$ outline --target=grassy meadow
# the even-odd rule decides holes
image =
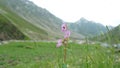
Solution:
[[[0,68],[62,68],[63,60],[63,46],[59,48],[56,48],[56,43],[52,42],[9,42],[9,43],[1,45],[0,46]],[[115,53],[113,49],[109,48],[107,48],[103,47],[98,44],[83,44],[69,43],[69,45],[67,47],[67,61],[66,59],[67,64],[67,68],[119,68],[120,66],[120,55],[119,53]]]

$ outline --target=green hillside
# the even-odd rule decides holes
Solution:
[[[62,20],[55,16],[45,9],[37,6],[32,2],[28,0],[0,0],[0,14],[3,16],[13,24],[18,30],[26,36],[30,38],[30,39],[43,40],[53,40],[63,37],[63,33],[61,31],[61,27],[60,29],[62,22]],[[83,18],[80,19],[80,20],[74,23],[69,23],[68,26],[71,31],[71,38],[74,39],[83,39],[85,35],[86,36],[92,36],[100,34],[102,32],[106,32],[107,30],[104,25],[91,21],[89,21]]]
[[[60,25],[62,24],[62,20],[58,18],[45,9],[42,8],[37,6],[33,3],[28,0],[0,0],[0,14],[4,16],[7,19],[16,27],[25,35],[31,39],[37,39],[42,40],[46,39],[44,40],[56,39],[62,36],[62,32],[60,30]],[[79,39],[84,37],[83,36],[77,33],[73,32],[71,38],[75,38]]]
[[[113,29],[108,28],[110,27],[105,27],[107,28],[107,32],[105,33],[101,33],[101,35],[96,36],[90,40],[97,40],[103,42],[107,42],[111,44],[115,44],[120,43],[120,25],[117,25],[119,26],[113,28]]]
[[[107,34],[105,34],[105,37],[103,37],[112,43],[120,43],[120,25],[118,25],[118,26],[111,30],[110,31],[109,29]]]
[[[16,39],[30,39],[22,33],[21,32],[21,31],[17,28],[6,18],[4,16],[0,14],[0,39],[3,40]]]
[[[0,9],[1,11],[0,15],[1,14],[7,19],[11,22],[8,23],[11,23],[15,25],[18,29],[30,38],[33,39],[41,38],[41,39],[46,38],[48,37],[46,36],[47,34],[44,30],[39,28],[38,30],[38,27],[36,27],[21,17],[19,16],[15,13],[8,7],[11,7],[6,5],[6,3],[9,1],[5,0],[1,0],[0,4],[1,2],[0,6],[1,4]],[[2,24],[1,22],[0,24]],[[43,37],[44,38],[42,38],[42,37]]]

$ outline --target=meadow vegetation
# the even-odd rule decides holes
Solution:
[[[10,42],[7,44],[0,45],[0,68],[62,68],[63,60],[63,46],[56,48],[56,43],[52,42]],[[83,44],[69,43],[67,49],[67,58],[66,60],[67,64],[67,68],[119,68],[120,66],[120,54],[114,52],[114,49],[110,48],[103,47],[98,44]]]

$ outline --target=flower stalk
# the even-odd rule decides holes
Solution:
[[[67,51],[68,39],[67,38],[63,40],[64,50],[64,63],[66,63]]]
[[[67,51],[68,41],[70,36],[70,32],[71,31],[67,30],[67,24],[65,23],[63,23],[61,27],[62,32],[64,32],[64,39],[59,39],[57,44],[56,47],[59,47],[63,45],[64,47],[64,54],[63,57],[64,55],[63,60],[64,63],[63,68],[67,68],[66,62],[67,56]]]

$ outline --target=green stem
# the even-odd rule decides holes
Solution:
[[[66,51],[67,48],[65,43],[64,48],[64,63],[66,63],[66,57],[67,49]]]

